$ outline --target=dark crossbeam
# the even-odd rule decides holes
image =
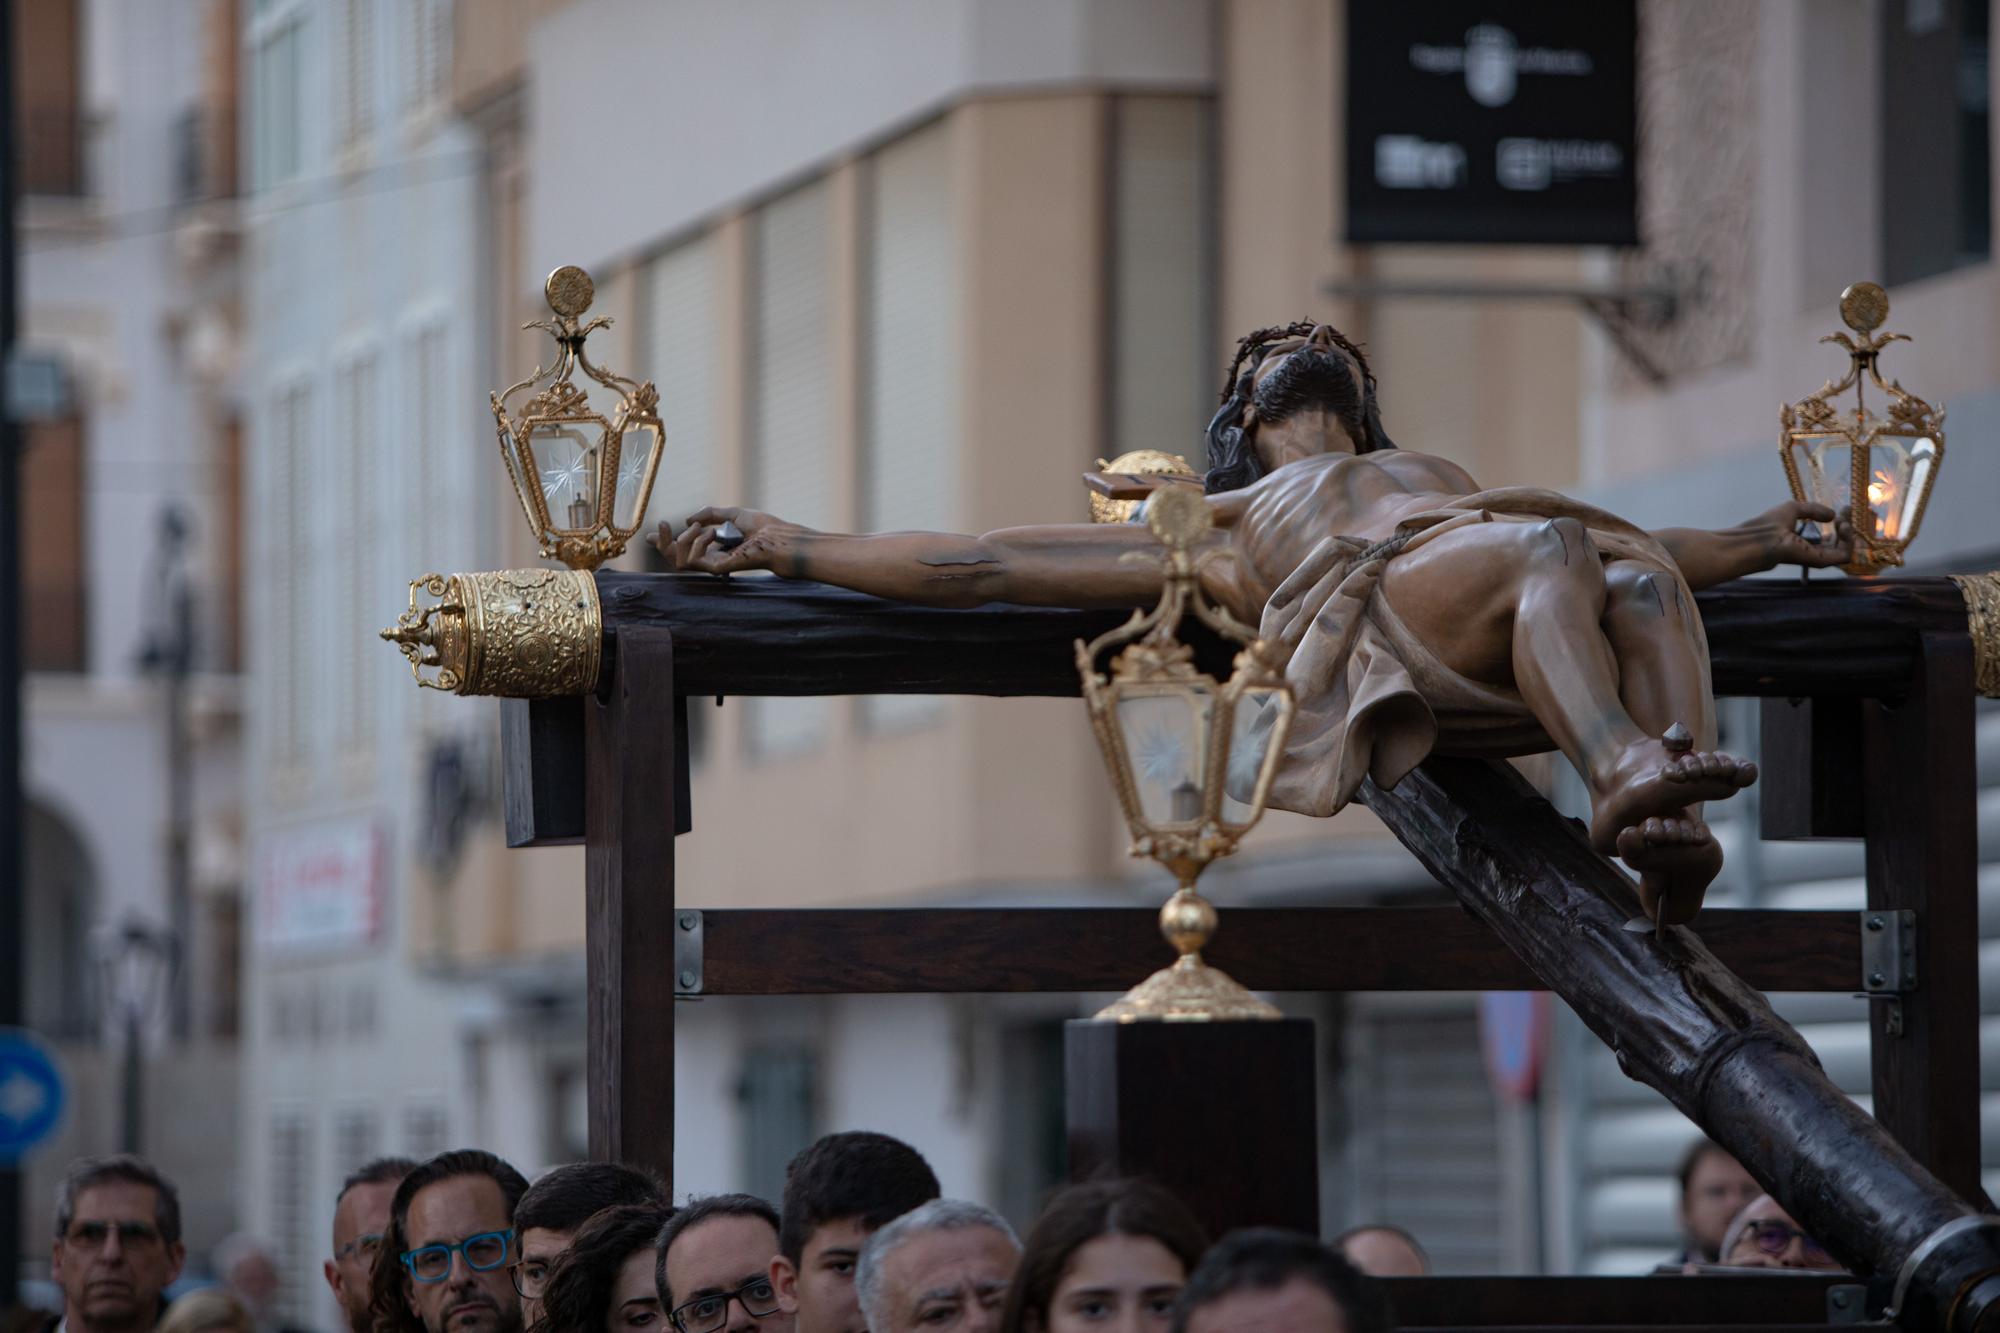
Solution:
[[[1121,621],[1126,613],[1005,606],[950,610],[905,605],[819,584],[764,578],[597,573],[607,634],[628,626],[665,625],[674,633],[676,688],[688,696],[922,693],[1010,696],[1071,696],[1079,693],[1072,644]],[[1696,594],[1709,639],[1717,695],[1899,697],[1916,671],[1922,634],[1965,632],[1967,611],[1957,587],[1946,578],[1847,580],[1828,578],[1803,586],[1793,580],[1745,580]],[[1211,641],[1211,666],[1227,672],[1227,656]]]
[[[1171,958],[1152,908],[912,908],[902,909],[707,910],[702,913],[704,944],[702,988],[705,995],[1119,991]],[[1536,976],[1487,927],[1456,906],[1392,908],[1225,908],[1221,929],[1203,956],[1247,986],[1262,991],[1514,990],[1538,988]],[[1762,991],[1854,992],[1862,973],[1859,922],[1854,912],[1707,909],[1700,916],[1701,939],[1739,976]]]
[[[1974,1208],[1921,1167],[1886,1130],[1839,1091],[1799,1035],[1773,1012],[1763,995],[1725,968],[1692,929],[1672,928],[1662,941],[1623,928],[1638,909],[1628,880],[1590,849],[1582,835],[1506,764],[1434,757],[1388,792],[1365,783],[1362,798],[1410,850],[1613,1050],[1627,1075],[1656,1089],[1733,1154],[1837,1257],[1857,1271],[1893,1277],[1946,1224],[1974,1216]],[[1910,1300],[1929,1313],[1909,1327],[2000,1327],[2000,1232],[1971,1228],[1927,1249],[1916,1265]]]

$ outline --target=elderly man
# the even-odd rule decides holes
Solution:
[[[1802,1230],[1780,1204],[1768,1194],[1762,1194],[1745,1207],[1731,1225],[1721,1247],[1721,1263],[1727,1267],[1838,1271],[1844,1268],[1818,1242]]]
[[[372,1278],[390,1216],[390,1206],[397,1186],[418,1164],[408,1158],[384,1157],[366,1163],[348,1176],[337,1193],[332,1232],[333,1255],[323,1262],[323,1275],[352,1333],[372,1333],[373,1322],[369,1312]]]
[[[1320,816],[1339,811],[1367,777],[1388,788],[1431,752],[1503,756],[1561,749],[1589,785],[1592,845],[1637,871],[1643,908],[1662,923],[1690,920],[1723,857],[1700,814],[1702,803],[1731,796],[1755,780],[1755,765],[1718,750],[1705,640],[1690,591],[1792,561],[1822,567],[1847,559],[1851,533],[1817,544],[1794,532],[1800,520],[1836,525],[1830,508],[1784,504],[1733,530],[1645,532],[1606,512],[1542,489],[1484,490],[1455,462],[1396,448],[1383,432],[1372,373],[1359,349],[1324,323],[1258,330],[1242,340],[1210,433],[1204,590],[1259,630],[1281,661],[1298,699],[1297,715],[1270,798],[1272,806]],[[1160,562],[1125,558],[1157,547],[1146,529],[1124,524],[1017,528],[974,538],[912,532],[859,537],[819,533],[752,510],[705,508],[676,539],[663,527],[655,540],[678,568],[719,573],[762,569],[907,601],[956,607],[992,602],[1083,607],[1147,605],[1162,591]]]
[[[513,1215],[528,1183],[514,1167],[488,1151],[464,1149],[443,1152],[416,1167],[396,1188],[372,1287],[372,1307],[377,1333],[522,1333],[521,1302],[507,1271],[517,1252]]]
[[[132,1155],[80,1159],[72,1164],[57,1190],[51,1275],[64,1294],[65,1312],[56,1333],[150,1333],[161,1318],[164,1290],[178,1278],[185,1261],[177,1189],[146,1162]]]
[[[779,1249],[779,1215],[766,1200],[738,1192],[689,1200],[660,1230],[655,1245],[655,1283],[660,1304],[678,1333],[793,1333],[795,1316],[780,1308],[769,1268]]]
[[[1020,1256],[1020,1242],[1007,1222],[986,1207],[962,1201],[939,1199],[922,1205],[874,1232],[862,1249],[855,1282],[869,1333],[934,1333],[991,1333],[999,1328],[1007,1290]]]
[[[1373,1281],[1312,1237],[1279,1229],[1251,1228],[1228,1233],[1205,1254],[1191,1275],[1172,1316],[1172,1333],[1388,1333],[1391,1323],[1387,1305]]]

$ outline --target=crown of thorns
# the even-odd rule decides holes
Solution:
[[[1261,361],[1263,352],[1273,343],[1289,338],[1309,336],[1319,325],[1312,320],[1301,320],[1282,326],[1271,326],[1255,330],[1239,339],[1235,355],[1221,390],[1219,402],[1227,402],[1234,393],[1241,372],[1246,363]],[[1334,343],[1352,355],[1362,371],[1367,392],[1374,393],[1376,382],[1362,349],[1335,329],[1331,333]]]

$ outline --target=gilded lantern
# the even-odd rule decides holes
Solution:
[[[1874,283],[1856,283],[1842,292],[1842,318],[1854,334],[1834,333],[1821,340],[1840,344],[1850,355],[1846,376],[1781,409],[1781,456],[1795,499],[1825,504],[1851,522],[1855,533],[1853,559],[1843,567],[1853,574],[1867,574],[1904,563],[1904,553],[1917,533],[1944,454],[1943,412],[1879,375],[1879,354],[1891,341],[1908,340],[1904,334],[1876,333],[1888,312],[1887,294]],[[1884,395],[1878,404],[1868,402],[1865,388],[1870,383]],[[1851,389],[1852,408],[1830,401]]]
[[[1215,910],[1194,890],[1196,881],[1209,862],[1230,854],[1263,812],[1295,706],[1291,690],[1251,631],[1205,598],[1199,586],[1203,538],[1211,526],[1207,506],[1198,492],[1179,489],[1159,492],[1147,503],[1146,523],[1167,547],[1165,587],[1159,604],[1089,644],[1077,643],[1078,664],[1091,721],[1132,837],[1131,854],[1152,858],[1174,874],[1180,886],[1161,912],[1161,928],[1182,957],[1098,1016],[1109,1020],[1267,1018],[1279,1013],[1200,960],[1199,950],[1216,926]],[[1188,611],[1226,640],[1241,645],[1226,683],[1200,670],[1178,629]],[[1107,675],[1096,668],[1100,655],[1120,647]]]
[[[549,275],[544,293],[555,318],[523,326],[547,330],[558,344],[552,369],[541,369],[492,399],[500,453],[542,555],[577,569],[593,569],[622,551],[644,521],[664,442],[655,385],[640,383],[592,364],[584,348],[589,334],[612,323],[607,317],[581,321],[594,296],[594,285],[583,269],[568,265]],[[583,386],[573,378],[579,371],[617,396],[608,413],[594,409]],[[532,394],[510,412],[509,401],[532,390]]]

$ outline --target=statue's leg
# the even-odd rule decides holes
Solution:
[[[1628,714],[1648,735],[1662,735],[1677,722],[1689,729],[1697,751],[1712,752],[1717,740],[1716,714],[1706,663],[1696,648],[1692,607],[1687,605],[1680,581],[1663,570],[1641,561],[1619,560],[1606,565],[1606,601],[1602,625],[1620,670],[1620,697]],[[1648,916],[1676,925],[1691,920],[1702,904],[1700,888],[1720,870],[1723,854],[1702,818],[1702,805],[1697,801],[1668,818],[1654,818],[1621,830],[1616,843],[1620,856],[1640,875],[1639,894]]]
[[[1620,697],[1629,715],[1648,735],[1662,735],[1677,722],[1690,730],[1696,750],[1711,750],[1717,742],[1716,715],[1707,666],[1695,646],[1694,609],[1686,604],[1680,581],[1661,569],[1637,560],[1616,560],[1605,566],[1606,594],[1602,627],[1619,666]]]
[[[1380,590],[1402,621],[1451,669],[1470,678],[1514,687],[1590,787],[1593,801],[1592,842],[1601,854],[1621,854],[1642,876],[1653,875],[1652,899],[1664,891],[1694,899],[1720,866],[1707,830],[1686,811],[1702,801],[1725,797],[1754,781],[1755,767],[1738,758],[1666,739],[1674,721],[1689,729],[1705,724],[1702,740],[1713,742],[1712,705],[1662,723],[1651,704],[1666,710],[1685,700],[1691,709],[1705,691],[1696,644],[1661,633],[1633,652],[1637,700],[1645,690],[1646,722],[1635,719],[1620,691],[1628,664],[1605,628],[1611,595],[1601,554],[1579,520],[1564,518],[1538,523],[1492,522],[1445,533],[1388,564]]]

